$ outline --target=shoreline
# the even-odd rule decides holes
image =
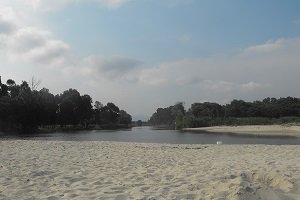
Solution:
[[[300,199],[300,145],[211,145],[191,144],[187,145],[167,144],[156,144],[89,141],[82,142],[74,141],[54,141],[10,140],[8,141],[0,141],[0,156],[1,160],[0,171],[0,199],[94,199],[100,197],[104,199],[225,199],[230,200],[247,199],[251,200],[258,199]]]
[[[245,126],[216,126],[212,127],[190,128],[185,128],[181,130],[189,132],[208,133],[228,134],[239,135],[243,135],[262,136],[266,136],[273,137],[271,136],[282,137],[300,137],[300,126],[296,126],[276,125],[249,125]]]

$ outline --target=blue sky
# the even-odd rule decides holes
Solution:
[[[42,81],[41,87],[49,88],[52,93],[59,93],[68,88],[76,88],[82,93],[89,93],[96,100],[103,102],[114,102],[133,115],[135,119],[146,119],[159,107],[168,106],[180,101],[186,102],[187,107],[194,102],[213,101],[221,103],[229,103],[233,98],[249,100],[261,99],[268,96],[280,97],[289,95],[299,97],[300,92],[297,74],[300,72],[300,1],[296,0],[280,1],[276,0],[146,0],[3,0],[0,4],[0,47],[2,63],[0,67],[3,79],[13,78],[17,81],[28,80],[33,76]]]
[[[154,62],[185,57],[205,56],[246,47],[250,45],[263,43],[268,40],[284,37],[293,37],[299,34],[299,25],[294,24],[300,17],[299,11],[300,1],[276,1],[272,0],[258,1],[243,1],[239,0],[219,1],[204,1],[200,0],[188,1],[178,1],[172,5],[172,1],[136,0],[127,3],[123,7],[113,10],[90,3],[75,4],[60,10],[55,13],[44,13],[43,19],[51,29],[74,47],[79,54],[87,55],[96,53],[104,55],[118,54],[138,57],[148,62]]]

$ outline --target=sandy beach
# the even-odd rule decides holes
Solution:
[[[104,142],[81,142],[5,140],[0,142],[0,199],[220,199],[268,199],[272,200],[281,199],[300,199],[300,146],[266,145],[185,145],[151,144]]]
[[[289,136],[300,137],[300,126],[296,126],[270,125],[252,125],[250,126],[217,126],[211,127],[191,128],[187,128],[183,129],[184,131],[201,132],[224,133],[228,133],[246,135],[267,136]]]

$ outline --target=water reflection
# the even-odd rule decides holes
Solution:
[[[223,144],[277,144],[285,145],[284,144],[296,145],[300,145],[300,138],[294,137],[272,137],[250,136],[241,136],[226,134],[198,133],[184,132],[169,130],[154,130],[149,127],[136,127],[129,130],[107,131],[100,130],[86,131],[60,132],[51,133],[33,134],[0,134],[0,139],[13,139],[36,140],[47,140],[70,141],[111,141],[128,142],[159,143],[182,144],[216,144],[217,141],[222,141]]]

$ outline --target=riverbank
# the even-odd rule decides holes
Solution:
[[[62,131],[61,132],[79,131],[98,130],[128,130],[132,128],[133,127],[132,125],[122,124],[112,124],[94,125],[93,124],[87,127],[79,126],[74,126],[70,125],[64,126],[44,127],[40,127],[34,132],[46,133],[50,133]]]
[[[292,146],[284,145],[183,145],[99,142],[33,141],[7,140],[0,142],[0,157],[1,161],[0,172],[0,199],[93,199],[97,198],[110,199],[231,199],[300,199],[300,148],[297,144]]]
[[[300,126],[279,125],[250,125],[248,126],[217,126],[211,127],[191,128],[186,128],[182,130],[185,131],[196,132],[215,133],[221,133],[230,134],[245,135],[266,136],[287,136],[300,137]]]

